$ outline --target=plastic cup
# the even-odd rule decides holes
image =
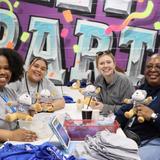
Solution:
[[[100,117],[100,110],[96,109],[93,109],[92,115],[92,119],[98,120]]]
[[[84,104],[78,104],[77,102],[76,107],[77,105],[77,111],[80,112],[82,111],[83,105]]]
[[[92,110],[90,109],[82,109],[82,118],[83,120],[88,119],[92,119]]]
[[[32,126],[32,121],[18,120],[20,128],[24,129],[31,130]]]

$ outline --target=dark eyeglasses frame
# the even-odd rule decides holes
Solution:
[[[108,50],[106,51],[101,51],[96,53],[96,56],[100,56],[110,54],[112,54],[112,52]]]
[[[159,70],[160,72],[160,64],[147,64],[146,67],[147,70],[152,70],[154,67],[155,70]]]

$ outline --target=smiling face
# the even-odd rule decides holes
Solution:
[[[145,77],[148,83],[152,86],[160,86],[160,55],[155,54],[157,55],[153,55],[149,60],[146,65],[145,72],[144,71]]]
[[[39,60],[34,59],[36,60],[32,62],[29,67],[28,70],[27,74],[30,81],[36,83],[42,80],[44,77],[47,70],[47,68],[46,64],[43,60],[39,59]]]
[[[1,55],[0,58],[0,88],[2,88],[10,81],[12,74],[10,70],[8,61],[6,57]]]
[[[98,58],[97,64],[97,68],[101,74],[105,77],[107,77],[112,76],[115,70],[115,63],[113,58],[109,53],[108,55],[106,54],[102,55]]]

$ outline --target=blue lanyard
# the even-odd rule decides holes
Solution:
[[[6,110],[10,112],[10,111],[15,112],[16,112],[16,110],[14,106],[6,106]],[[6,96],[3,97],[1,94],[0,96],[4,101],[5,102],[7,103],[9,100],[10,99]]]

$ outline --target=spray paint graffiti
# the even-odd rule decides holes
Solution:
[[[138,13],[139,12],[135,12],[129,15],[121,25],[110,25],[106,30],[106,34],[108,34],[113,31],[120,31],[126,27],[132,19],[136,18],[138,19],[142,19],[146,18],[150,15],[152,11],[154,6],[153,7],[153,3],[152,1],[148,1],[147,7],[144,12]]]
[[[94,0],[71,0],[66,2],[66,0],[58,0],[55,2],[52,0],[48,1],[44,0],[39,1],[27,0],[23,0],[21,1],[16,1],[17,5],[13,9],[13,14],[9,14],[10,12],[9,8],[4,2],[0,4],[0,47],[5,47],[9,46],[18,50],[24,57],[27,65],[32,56],[41,56],[45,58],[49,61],[49,71],[48,76],[61,82],[76,78],[77,79],[87,78],[91,76],[92,70],[95,70],[95,77],[97,73],[95,66],[95,60],[96,52],[102,50],[112,50],[115,55],[117,64],[124,69],[125,69],[127,74],[135,81],[143,76],[143,62],[148,53],[154,53],[158,52],[159,48],[158,40],[159,36],[158,31],[158,22],[160,21],[160,17],[155,16],[160,7],[160,4],[158,0],[141,1],[127,0],[100,0],[102,1]],[[105,32],[108,27],[113,24],[117,25],[122,24],[124,20],[135,12],[139,13],[144,11],[149,2],[157,5],[152,6],[152,11],[146,18],[146,16],[141,19],[133,19],[129,22],[129,26],[125,27],[121,32],[113,32],[108,35]],[[12,5],[16,4],[14,0],[9,0]],[[93,69],[89,67],[93,65]]]

